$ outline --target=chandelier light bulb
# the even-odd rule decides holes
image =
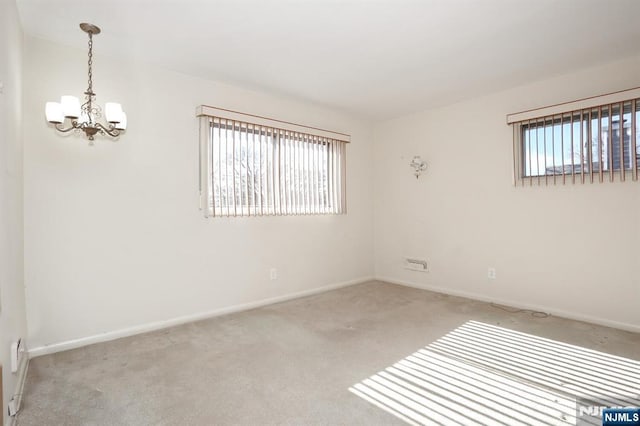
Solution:
[[[121,120],[123,112],[121,105],[119,103],[109,102],[105,104],[105,116],[106,120],[110,123],[119,123]]]
[[[81,107],[78,97],[66,95],[61,97],[61,101],[62,109],[63,113],[66,118],[75,119],[80,116]]]
[[[60,124],[64,122],[64,116],[62,106],[60,103],[54,102],[47,102],[45,107],[45,111],[46,117],[48,122],[56,124]]]
[[[115,124],[115,128],[119,130],[126,130],[127,124],[127,118],[126,113],[122,112],[121,115],[120,120],[119,122]]]

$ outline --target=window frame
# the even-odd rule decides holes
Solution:
[[[346,146],[350,139],[349,135],[209,106],[199,106],[196,113],[200,120],[200,206],[206,217],[346,214]],[[307,164],[301,161],[307,154]]]
[[[513,126],[513,185],[555,184],[559,181],[563,184],[567,183],[604,182],[606,176],[611,183],[616,180],[625,181],[628,177],[637,182],[640,163],[640,87],[627,90],[507,115],[507,123]],[[569,160],[566,157],[569,151],[565,151],[565,146],[570,148]],[[551,156],[548,155],[549,142],[551,142]],[[536,163],[531,162],[534,156]],[[628,133],[622,129],[628,129]]]

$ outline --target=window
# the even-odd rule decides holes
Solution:
[[[635,98],[624,99],[631,95],[637,95],[638,88],[632,90],[511,115],[507,117],[514,126],[514,174],[517,182],[527,183],[573,183],[598,182],[630,179],[637,180],[640,160],[640,99]],[[596,105],[591,105],[606,100],[611,100],[612,95],[616,97],[616,102]],[[572,106],[580,107],[573,110]]]
[[[346,212],[345,191],[346,135],[208,107],[201,107],[207,114],[201,114],[201,197],[204,203],[205,216],[253,216],[276,215],[339,214]]]

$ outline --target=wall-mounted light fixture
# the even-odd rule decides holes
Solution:
[[[420,156],[414,156],[412,160],[409,164],[414,170],[414,174],[416,178],[417,179],[421,174],[423,172],[426,170],[427,166],[426,161],[422,160]]]
[[[47,102],[45,110],[47,121],[55,126],[58,131],[65,132],[82,130],[90,141],[90,145],[93,145],[94,136],[98,133],[116,137],[127,128],[127,118],[119,103],[109,102],[105,104],[105,118],[108,124],[102,124],[96,120],[102,116],[102,110],[99,105],[95,104],[95,95],[93,91],[92,72],[92,56],[93,36],[101,32],[100,28],[92,24],[86,23],[81,23],[80,28],[87,33],[89,38],[88,47],[88,89],[84,92],[86,101],[82,106],[76,96],[63,95],[60,102]],[[65,128],[64,124],[67,120],[71,123]]]

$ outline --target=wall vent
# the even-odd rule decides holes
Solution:
[[[423,272],[428,272],[428,265],[426,260],[415,258],[405,258],[404,261],[404,268],[409,270]]]

